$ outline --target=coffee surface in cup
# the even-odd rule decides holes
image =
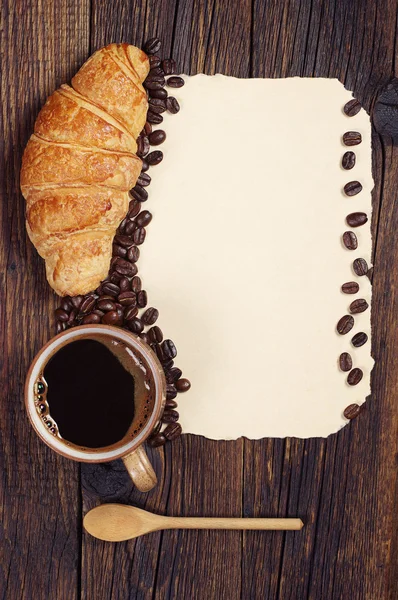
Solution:
[[[81,339],[70,343],[61,348],[50,358],[43,371],[43,377],[47,387],[46,398],[49,414],[57,425],[59,434],[63,439],[76,445],[94,448],[106,447],[117,443],[131,433],[131,437],[136,433],[138,425],[134,425],[136,412],[142,412],[138,402],[136,410],[137,394],[147,393],[148,387],[145,377],[145,369],[124,344],[108,342],[100,339]]]

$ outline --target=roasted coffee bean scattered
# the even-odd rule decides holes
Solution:
[[[165,141],[166,137],[166,133],[162,130],[161,129],[153,131],[150,135],[149,140],[151,145],[156,146],[161,144]]]
[[[355,166],[356,162],[356,157],[355,153],[351,151],[347,151],[343,156],[342,161],[342,168],[346,170],[350,170]]]
[[[166,103],[166,107],[169,112],[173,114],[174,114],[178,113],[180,109],[180,105],[175,97],[171,96],[167,98]]]
[[[347,379],[347,383],[350,385],[356,385],[362,380],[363,374],[362,370],[359,368],[353,368],[348,375]]]
[[[356,282],[346,282],[348,283],[344,283],[341,288],[342,292],[348,294],[354,294],[358,292],[359,290],[359,284]]]
[[[349,214],[346,218],[347,224],[351,227],[358,227],[364,225],[368,220],[366,213],[360,212],[356,212]]]
[[[352,181],[347,183],[344,187],[344,191],[347,196],[351,197],[356,195],[361,192],[363,188],[362,187],[361,183],[358,181]]]
[[[363,332],[358,332],[360,333],[355,334],[352,339],[351,342],[352,343],[354,347],[360,347],[364,345],[367,342],[368,338],[367,334]]]
[[[148,153],[147,160],[149,165],[152,166],[159,164],[163,159],[163,155],[162,151],[156,150],[158,151],[152,151],[149,155]]]
[[[347,406],[345,410],[344,411],[344,417],[349,420],[351,420],[357,417],[361,411],[361,407],[357,404],[352,404],[348,406]]]
[[[368,270],[368,266],[366,260],[362,258],[357,258],[353,263],[353,269],[357,276],[363,276],[367,274]]]
[[[178,76],[171,76],[173,77],[169,77],[166,82],[167,86],[175,88],[179,88],[183,86],[185,84],[184,79]]]
[[[143,130],[137,140],[138,149],[137,153],[142,159],[142,169],[135,186],[130,192],[130,201],[127,215],[120,224],[113,242],[110,270],[107,278],[103,280],[95,292],[82,296],[63,298],[56,312],[56,327],[57,333],[80,324],[97,324],[102,323],[126,328],[152,347],[161,362],[167,382],[167,397],[165,409],[165,418],[161,420],[149,439],[149,443],[154,447],[163,445],[168,440],[176,439],[181,433],[181,426],[177,423],[178,417],[176,395],[190,388],[189,380],[182,378],[182,371],[174,365],[173,357],[178,353],[171,339],[163,341],[163,334],[159,327],[154,324],[158,317],[158,311],[152,306],[140,314],[147,305],[147,293],[142,288],[141,280],[137,274],[137,264],[140,254],[139,245],[143,243],[146,233],[145,227],[152,221],[152,214],[146,210],[141,210],[141,204],[147,200],[148,194],[147,188],[151,182],[151,177],[147,172],[149,168],[159,163],[164,156],[160,150],[151,151],[150,147],[160,145],[166,138],[166,133],[160,129],[153,131],[152,125],[157,125],[163,121],[162,113],[167,109],[171,113],[177,113],[180,109],[178,102],[174,97],[169,97],[165,88],[166,82],[164,75],[173,75],[177,70],[174,60],[168,59],[163,61],[155,54],[159,49],[161,43],[155,37],[144,44],[149,57],[151,70],[144,84],[148,94],[149,111]],[[167,83],[176,88],[184,84],[184,79],[177,77],[169,77]],[[146,333],[144,327],[149,327]]]
[[[354,318],[350,315],[344,315],[339,321],[337,325],[337,330],[339,334],[344,335],[348,333],[352,328],[354,325]]]
[[[358,132],[352,131],[348,131],[350,132],[346,132],[343,136],[343,143],[347,146],[354,146],[360,144],[362,141],[362,137],[360,133]]]
[[[351,371],[352,367],[352,359],[349,353],[345,352],[340,355],[339,360],[340,369],[345,372]]]
[[[171,75],[176,73],[176,62],[172,59],[166,59],[162,61],[162,65],[163,71],[165,75]]]
[[[369,305],[365,299],[355,299],[350,305],[350,310],[351,314],[357,314],[366,311]]]
[[[347,116],[352,117],[356,115],[360,110],[361,109],[361,105],[359,101],[358,100],[354,98],[346,103],[344,107],[344,112]]]
[[[146,54],[150,55],[154,55],[159,51],[161,47],[161,43],[159,39],[160,38],[155,37],[150,39],[144,44],[143,49]],[[159,65],[160,63],[160,58],[159,60]]]
[[[358,245],[357,238],[355,233],[351,231],[346,231],[343,235],[343,242],[346,248],[350,250],[354,250],[357,249]]]

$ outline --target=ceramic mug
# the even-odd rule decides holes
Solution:
[[[58,453],[75,461],[96,463],[107,462],[121,458],[129,474],[137,488],[141,491],[146,492],[153,488],[157,482],[155,473],[142,445],[159,422],[164,408],[166,396],[166,381],[162,367],[153,351],[137,336],[122,329],[104,325],[83,325],[66,330],[52,339],[38,352],[31,365],[28,372],[25,385],[25,403],[29,418],[34,429],[41,439],[51,448]],[[45,415],[40,414],[37,386],[46,365],[50,359],[59,349],[72,342],[82,339],[94,339],[99,335],[108,337],[110,341],[116,341],[125,344],[146,366],[149,370],[153,384],[152,401],[146,421],[135,435],[104,448],[90,448],[76,445],[51,432],[45,421]],[[139,411],[140,398],[133,399]]]

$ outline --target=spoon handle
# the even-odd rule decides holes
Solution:
[[[167,529],[218,529],[241,530],[301,530],[303,523],[301,519],[295,518],[214,518],[192,517],[166,517],[162,524],[162,528]]]

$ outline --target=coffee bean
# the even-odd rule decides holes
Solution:
[[[176,401],[174,400],[166,400],[165,407],[165,409],[174,410],[178,405]]]
[[[153,351],[156,353],[157,357],[162,364],[165,360],[165,359],[162,348],[159,344],[156,344],[150,343],[150,339],[149,341],[150,345]]]
[[[159,56],[153,55],[151,55],[149,56],[150,68],[154,68],[161,65],[161,60]]]
[[[149,174],[145,173],[141,173],[138,179],[137,178],[137,182],[141,187],[145,187],[148,186],[151,182],[151,178]]]
[[[174,365],[174,361],[172,360],[168,360],[163,363],[163,368],[165,372],[166,372],[171,369]]]
[[[147,80],[151,79],[154,77],[161,75],[162,77],[164,76],[164,72],[163,68],[159,65],[158,66],[152,67],[151,67],[147,77]]]
[[[157,318],[158,320],[159,312],[156,308],[151,307],[147,309],[146,310],[142,316],[142,321],[143,321],[145,325],[152,325],[156,322]]]
[[[343,242],[346,248],[350,250],[354,250],[357,249],[358,245],[357,238],[354,232],[350,231],[346,231],[343,235]]]
[[[67,323],[68,326],[71,327],[73,326],[77,316],[78,311],[75,309],[74,309],[70,312],[69,317]]]
[[[167,426],[163,433],[166,438],[171,441],[177,438],[181,435],[182,431],[181,425],[178,423],[174,423],[167,425]]]
[[[351,371],[352,367],[352,359],[349,353],[345,352],[340,355],[339,360],[340,369],[345,372]]]
[[[162,88],[161,89],[155,90],[151,90],[150,93],[151,98],[157,98],[159,99],[166,100],[168,96],[168,93],[166,89]]]
[[[145,210],[144,210],[137,216],[135,220],[138,227],[145,227],[150,223],[152,219],[152,215],[149,211]]]
[[[346,103],[344,107],[344,112],[347,116],[351,117],[356,115],[360,110],[361,109],[361,105],[359,101],[358,100],[354,98]]]
[[[134,232],[136,228],[135,222],[134,221],[130,219],[125,228],[125,234],[129,236],[130,238]]]
[[[109,300],[113,302],[115,300],[114,297],[113,297],[109,295],[104,295],[106,294],[102,295],[97,299],[97,309],[98,307],[98,302],[104,300]]]
[[[154,78],[144,82],[144,84],[143,84],[146,89],[150,91],[162,89],[165,84],[165,82],[164,78],[160,79],[161,78]],[[152,123],[151,119],[149,117],[149,111],[147,114],[147,120],[151,123]]]
[[[163,341],[162,346],[163,352],[166,358],[170,359],[174,359],[177,355],[177,350],[172,340],[168,339],[167,339]]]
[[[148,334],[149,341],[154,343],[158,343],[162,342],[163,338],[163,334],[161,329],[157,326],[154,326],[149,329]]]
[[[343,413],[345,418],[349,420],[351,420],[357,417],[361,411],[361,407],[357,404],[352,404],[348,406],[347,406]]]
[[[145,202],[148,198],[148,193],[146,189],[141,186],[137,184],[131,191],[132,196],[137,200],[140,202]],[[149,153],[148,157],[148,159],[150,155]]]
[[[343,143],[347,146],[354,146],[360,144],[362,141],[362,137],[360,133],[354,131],[350,131],[343,134]]]
[[[152,132],[152,126],[147,120],[146,122],[143,129],[143,133],[147,136]]]
[[[144,52],[149,55],[155,55],[159,50],[161,46],[161,42],[160,42],[159,38],[155,37],[151,38],[147,41],[145,43],[143,47]]]
[[[82,320],[82,324],[96,324],[100,323],[101,319],[102,318],[98,315],[93,313],[90,314],[85,316],[84,317]]]
[[[99,310],[106,312],[112,311],[116,310],[116,306],[115,303],[109,300],[101,300],[97,302],[97,306]]]
[[[100,317],[102,317],[105,313],[102,311],[98,309],[96,309],[90,314],[94,314]]]
[[[358,258],[357,260],[356,258],[353,264],[353,269],[355,273],[359,276],[365,276],[368,270],[368,266],[366,260],[362,258]]]
[[[354,335],[351,341],[354,347],[360,347],[362,346],[367,342],[368,338],[367,334],[363,332],[358,332],[358,333]]]
[[[191,384],[189,380],[185,378],[182,378],[177,381],[175,385],[176,385],[177,391],[181,393],[184,392],[188,391],[191,387]]]
[[[348,294],[354,294],[358,292],[359,290],[359,284],[356,282],[346,282],[348,283],[344,283],[341,288],[342,292]]]
[[[362,370],[359,368],[353,368],[348,375],[347,379],[347,383],[350,385],[356,385],[362,380],[363,374]]]
[[[103,292],[112,296],[117,297],[120,292],[120,288],[118,285],[111,283],[107,283],[102,286]]]
[[[118,257],[117,261],[114,267],[116,271],[120,274],[124,276],[132,277],[132,276],[136,275],[138,269],[136,265],[136,264],[130,262]]]
[[[174,384],[167,384],[166,387],[166,399],[168,400],[172,400],[176,398],[177,394],[177,390]]]
[[[125,227],[128,221],[127,215],[121,222],[117,230],[117,233],[124,233]]]
[[[152,132],[149,137],[150,144],[153,146],[156,146],[161,144],[165,141],[166,137],[166,133],[162,130],[160,129]]]
[[[149,341],[148,337],[146,333],[142,332],[139,336],[143,342],[144,342],[149,345]]]
[[[159,88],[156,87],[151,87],[153,83],[154,84],[160,84],[161,88],[165,86],[165,79],[162,70],[156,70],[160,68],[155,68],[155,70],[150,73],[146,79],[143,84],[146,89],[149,90],[148,94],[150,99],[151,95],[151,91],[152,91]]]
[[[140,255],[140,251],[138,247],[137,246],[133,246],[128,250],[127,254],[127,258],[130,262],[134,263],[138,261]]]
[[[141,227],[137,227],[134,232],[133,237],[134,243],[137,245],[141,245],[145,240],[146,235],[146,231],[145,228]]]
[[[164,434],[160,432],[155,435],[154,436],[149,438],[148,441],[149,445],[153,448],[159,447],[163,446],[166,442],[167,440]]]
[[[182,370],[176,367],[172,367],[166,374],[166,379],[170,380],[169,381],[169,382],[174,383],[178,381],[181,378],[182,374]]]
[[[55,310],[54,313],[56,320],[61,321],[59,322],[64,322],[68,321],[69,316],[68,312],[67,312],[61,308],[59,308]]]
[[[130,280],[126,277],[124,277],[120,280],[119,285],[120,289],[122,292],[127,291],[129,291],[131,287]]]
[[[352,181],[347,183],[344,187],[344,191],[347,196],[351,197],[356,195],[361,192],[363,188],[362,187],[361,183],[358,181]]]
[[[148,163],[152,166],[159,164],[163,159],[163,155],[162,151],[156,150],[158,151],[152,151],[152,152],[148,154],[147,159]]]
[[[110,311],[105,314],[101,319],[102,323],[109,325],[117,325],[121,324],[121,319],[117,311],[115,309],[114,311]]]
[[[149,165],[146,160],[142,160],[141,173],[148,171],[149,167]]]
[[[149,142],[147,137],[140,134],[138,138],[137,139],[137,155],[141,158],[145,157],[148,153],[150,149],[150,147]]]
[[[129,210],[128,214],[129,220],[133,218],[139,213],[141,209],[141,205],[140,201],[133,197],[131,201],[129,203]],[[130,193],[131,195],[131,190]]]
[[[162,421],[165,423],[172,423],[177,422],[179,418],[179,414],[176,410],[172,409],[165,409],[165,410],[162,417]]]
[[[355,153],[351,151],[347,151],[343,156],[342,161],[342,168],[346,170],[348,170],[352,169],[355,165],[356,161],[356,157]]]
[[[178,88],[182,87],[185,83],[183,78],[176,76],[172,76],[167,79],[166,83],[169,87]]]
[[[137,303],[136,298],[136,294],[132,291],[126,291],[119,294],[118,298],[118,302],[123,306],[136,306]]]
[[[361,313],[367,310],[368,306],[369,306],[366,300],[364,299],[355,299],[350,305],[350,310],[351,314],[354,314]]]
[[[163,122],[163,118],[161,114],[152,112],[153,111],[148,111],[147,116],[148,121],[152,124],[157,125]],[[149,163],[146,160],[147,164]],[[142,166],[142,170],[144,170],[143,168]]]
[[[350,213],[346,218],[347,224],[351,227],[358,227],[364,225],[368,220],[366,213],[360,212]]]
[[[125,253],[127,253],[126,249],[133,245],[132,239],[130,236],[122,235],[116,235],[114,239],[117,244],[125,249]]]
[[[111,258],[110,267],[112,270],[115,264],[118,259],[118,257],[116,256],[114,256]],[[109,281],[109,277],[108,275],[108,279]]]
[[[90,312],[91,312],[95,305],[96,301],[96,299],[94,295],[89,295],[84,298],[84,299],[81,304],[79,310],[80,314],[86,314]]]
[[[144,326],[142,322],[139,318],[134,318],[130,320],[129,324],[129,328],[132,332],[136,334],[140,334],[143,330]]]
[[[137,315],[138,314],[138,310],[137,306],[131,305],[127,308],[126,308],[124,316],[124,319],[128,322],[132,321]]]
[[[125,257],[127,253],[127,249],[114,243],[112,247],[112,253],[114,256]]]
[[[113,271],[111,275],[111,283],[118,285],[119,285],[120,280],[123,278],[123,275],[115,271]]]
[[[141,280],[138,276],[134,276],[131,282],[131,290],[137,293],[141,291]]]
[[[171,59],[164,59],[162,62],[162,67],[165,74],[166,75],[171,75],[175,73],[176,71],[176,64],[175,60]]]
[[[164,99],[155,98],[151,98],[149,102],[149,110],[154,113],[160,114],[166,111],[166,103]]]
[[[66,297],[62,299],[60,306],[61,309],[69,313],[72,309],[73,311],[74,306],[70,297]]]
[[[56,333],[57,335],[66,329],[66,322],[56,321]]]
[[[81,304],[83,300],[83,296],[79,295],[78,296],[72,297],[71,300],[72,303],[75,308],[79,309]]]
[[[354,324],[354,318],[350,315],[344,315],[339,321],[337,325],[337,330],[339,334],[343,335],[348,333],[352,328]]]
[[[369,270],[368,268],[367,276],[371,284],[373,283],[373,275],[374,269],[372,266]]]
[[[167,98],[166,103],[166,107],[169,112],[173,114],[174,114],[178,113],[180,109],[180,105],[175,97],[171,96]]]
[[[144,308],[147,304],[147,292],[144,290],[142,290],[138,292],[137,297],[137,304],[140,308]]]

